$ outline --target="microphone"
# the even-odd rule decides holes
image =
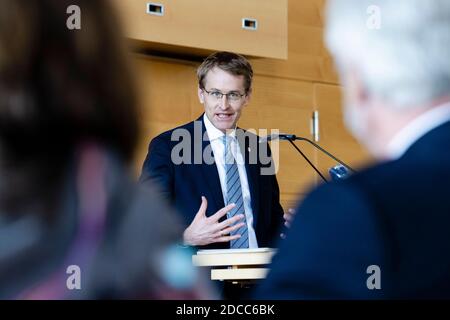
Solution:
[[[329,174],[333,181],[337,181],[346,179],[349,175],[349,170],[347,170],[347,168],[342,165],[339,164],[329,169]]]
[[[287,134],[281,133],[279,134],[273,134],[263,137],[262,136],[259,140],[259,143],[262,143],[278,139],[283,140],[287,140],[291,139],[292,140],[296,140],[297,138],[297,136],[292,134]]]
[[[327,184],[329,182],[322,174],[317,168],[297,146],[294,142],[296,140],[305,141],[309,143],[326,155],[334,160],[340,164],[339,175],[335,174],[337,170],[337,166],[330,169],[330,173],[333,179],[333,180],[342,179],[348,176],[350,170],[352,173],[356,173],[356,171],[348,165],[314,142],[309,139],[291,134],[279,133],[281,134],[273,134],[263,137],[259,139],[259,143],[267,142],[278,139],[283,140],[289,141],[292,145],[302,156],[308,163]]]

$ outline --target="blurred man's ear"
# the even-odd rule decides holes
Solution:
[[[201,104],[205,103],[204,102],[204,93],[202,89],[198,86],[198,97]]]
[[[362,79],[359,73],[353,68],[349,68],[345,77],[344,87],[345,96],[347,104],[351,105],[357,108],[363,108],[369,105],[368,102],[370,98],[370,95],[367,88]]]

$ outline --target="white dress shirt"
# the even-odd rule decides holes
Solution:
[[[450,120],[450,103],[445,103],[421,114],[402,129],[392,138],[387,147],[387,155],[390,160],[395,160],[401,157],[409,148],[413,144],[428,132],[446,122]]]
[[[253,214],[251,204],[251,199],[245,164],[242,154],[237,142],[235,130],[228,136],[232,137],[231,142],[231,150],[236,161],[240,180],[244,206],[245,215],[247,223],[248,230],[249,248],[258,248],[256,236],[253,226]],[[203,118],[213,153],[218,172],[221,185],[222,193],[224,199],[224,203],[226,203],[227,186],[226,183],[226,174],[224,157],[225,147],[222,141],[224,133],[214,126],[205,114],[204,114]]]

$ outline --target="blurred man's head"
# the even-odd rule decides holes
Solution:
[[[95,140],[117,150],[126,159],[131,158],[137,135],[137,121],[135,97],[122,37],[120,33],[120,25],[108,0],[0,0],[0,144],[8,148],[18,157],[36,153],[72,148],[85,138]],[[66,12],[70,5],[77,5],[81,11],[81,29],[70,30],[66,25],[70,15]]]
[[[327,44],[335,59],[344,88],[345,105],[344,110],[346,123],[352,133],[376,155],[380,152],[380,144],[385,141],[403,126],[424,111],[450,99],[450,0],[375,0],[330,0],[327,9],[326,38]]]
[[[85,142],[93,142],[115,152],[118,157],[126,161],[132,158],[138,132],[137,109],[132,80],[118,20],[108,0],[0,0],[0,176],[0,204],[11,202],[18,204],[28,201],[33,197],[40,199],[50,186],[55,186],[59,176],[63,174],[77,147]],[[77,5],[81,11],[81,29],[70,30],[66,24],[70,16],[67,12],[71,5]]]

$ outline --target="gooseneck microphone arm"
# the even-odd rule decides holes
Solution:
[[[296,140],[302,141],[306,141],[325,154],[346,168],[351,172],[356,173],[356,171],[348,165],[314,142],[309,139],[303,137],[299,137],[293,134],[287,134],[281,133],[283,134],[272,134],[260,139],[260,143],[278,139],[283,140],[288,140],[292,145],[301,155],[307,162],[325,182],[328,183],[328,181],[321,173],[317,168],[307,157],[297,146],[294,142]]]
[[[289,141],[293,146],[302,156],[308,163],[317,173],[324,181],[324,182],[328,183],[328,181],[316,167],[306,156],[297,146],[293,141],[291,138],[287,137],[285,139]],[[296,136],[295,138],[297,138]]]
[[[294,135],[291,136],[293,137],[286,137],[286,140],[288,140],[298,149],[295,145],[291,139],[295,140],[304,141],[305,141],[311,144],[319,150],[327,155],[331,158],[345,167],[354,173],[356,173],[356,171],[348,165],[341,160],[334,156],[332,154],[325,150],[317,144],[310,140],[306,138],[302,137],[298,137]]]

